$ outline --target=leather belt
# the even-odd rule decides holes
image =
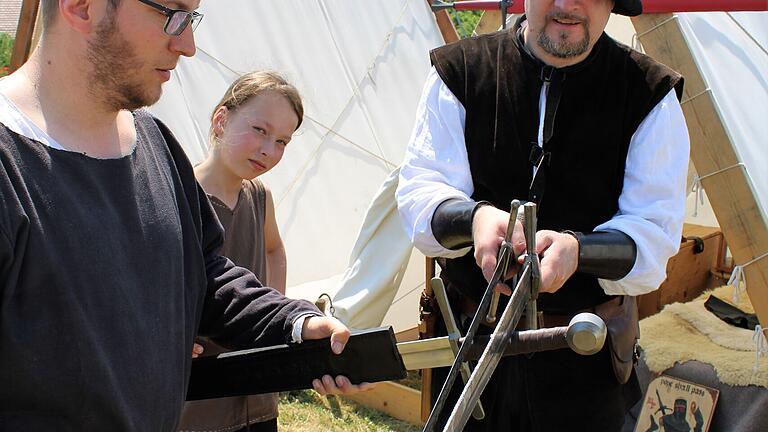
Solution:
[[[623,296],[618,296],[600,304],[575,311],[571,313],[563,314],[549,313],[545,311],[539,311],[539,328],[546,328],[567,326],[575,315],[585,312],[595,313],[596,308],[602,309],[615,307],[617,308],[622,304]],[[468,297],[459,294],[455,299],[457,303],[457,310],[464,316],[469,318],[473,317],[478,306],[477,303]],[[518,322],[517,330],[527,330],[526,322],[524,315]],[[482,324],[488,327],[493,327],[494,325],[483,322]]]

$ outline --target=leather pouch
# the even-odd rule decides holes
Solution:
[[[630,378],[635,359],[635,346],[639,337],[639,325],[637,304],[634,296],[623,296],[619,303],[615,301],[610,301],[595,307],[595,313],[603,319],[606,324],[608,331],[607,341],[610,350],[612,367],[617,380],[621,384],[626,383]]]

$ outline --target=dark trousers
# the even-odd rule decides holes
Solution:
[[[634,370],[628,383],[622,385],[617,382],[610,363],[610,352],[606,343],[604,349],[593,356],[583,356],[568,350],[561,350],[503,358],[499,364],[481,397],[486,416],[484,420],[478,421],[471,417],[464,431],[477,432],[498,432],[502,431],[539,432],[581,431],[598,432],[619,431],[623,424],[625,414],[642,396]],[[441,417],[440,426],[444,425],[463,388],[463,384],[459,375]],[[433,404],[448,373],[448,367],[433,370],[432,395]],[[483,332],[490,333],[490,329],[482,328]]]

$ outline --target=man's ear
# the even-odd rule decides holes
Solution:
[[[222,135],[226,124],[228,112],[228,108],[225,106],[220,106],[215,112],[212,118],[212,125],[214,136],[218,137]]]
[[[58,0],[59,5],[58,12],[62,20],[71,28],[80,33],[89,33],[93,32],[97,25],[106,14],[106,6],[107,0]]]

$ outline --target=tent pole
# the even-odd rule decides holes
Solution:
[[[17,27],[15,42],[13,48],[10,65],[10,73],[19,68],[29,57],[32,47],[33,37],[35,33],[35,28],[38,15],[39,5],[39,0],[24,0],[22,6]]]
[[[453,43],[459,40],[460,38],[454,25],[446,10],[433,10],[434,15],[439,29],[445,44]],[[427,4],[431,5],[431,0],[426,0]]]

